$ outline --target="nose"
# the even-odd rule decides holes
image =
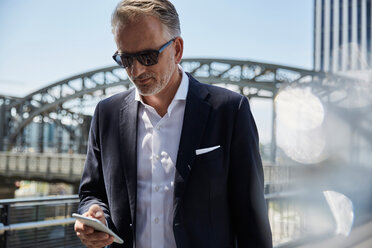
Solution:
[[[133,63],[130,68],[128,68],[132,77],[136,77],[140,75],[144,72],[145,72],[145,66],[140,63],[139,63],[137,59],[135,59],[134,58]]]

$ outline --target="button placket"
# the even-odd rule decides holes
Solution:
[[[155,169],[152,175],[152,194],[151,199],[152,197],[151,212],[151,240],[154,242],[164,235],[164,231],[162,227],[163,223],[163,211],[164,207],[163,196],[162,192],[160,192],[160,186],[162,182],[163,176],[164,178],[163,171],[161,162],[162,156],[161,157],[162,146],[162,142],[163,142],[160,128],[162,120],[155,124],[153,130],[152,151],[153,157],[152,163]]]

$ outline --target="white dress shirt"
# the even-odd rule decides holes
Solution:
[[[167,112],[163,117],[159,116],[155,109],[143,102],[137,90],[135,100],[140,102],[139,106],[138,115],[137,164],[137,198],[136,221],[136,246],[139,248],[172,248],[176,247],[173,231],[173,200],[175,168],[182,127],[189,82],[188,75],[179,67],[182,72],[182,80],[173,100],[168,107]]]

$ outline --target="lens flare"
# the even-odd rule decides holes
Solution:
[[[351,200],[343,194],[333,191],[322,191],[325,197],[334,218],[336,223],[336,234],[340,234],[346,236],[350,234],[353,225],[354,215],[353,204]]]
[[[275,99],[276,107],[278,111],[278,121],[283,123],[287,126],[292,129],[299,130],[308,130],[313,129],[320,126],[324,119],[324,109],[322,104],[318,98],[313,94],[311,92],[309,88],[305,89],[299,88],[289,88],[279,92]]]
[[[297,162],[305,164],[310,164],[320,162],[323,158],[323,153],[326,146],[326,142],[324,133],[322,127],[325,115],[323,106],[319,99],[313,94],[311,92],[309,88],[287,88],[280,91],[275,99],[275,103],[277,111],[277,140],[278,144],[283,150],[288,157]]]

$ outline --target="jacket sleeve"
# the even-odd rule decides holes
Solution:
[[[257,129],[246,97],[242,97],[236,114],[231,146],[229,172],[229,192],[232,221],[238,247],[259,247],[261,248],[272,247],[272,238],[270,226],[267,213],[267,208],[264,196],[264,181],[262,164],[259,152],[259,146]]]
[[[98,204],[103,210],[105,215],[108,226],[111,227],[112,223],[110,216],[106,191],[104,180],[102,167],[101,152],[100,142],[99,127],[99,112],[100,104],[98,104],[95,110],[92,120],[90,129],[89,134],[86,159],[82,176],[79,189],[79,193],[80,203],[77,211],[81,214],[88,211],[89,207],[94,204]]]

